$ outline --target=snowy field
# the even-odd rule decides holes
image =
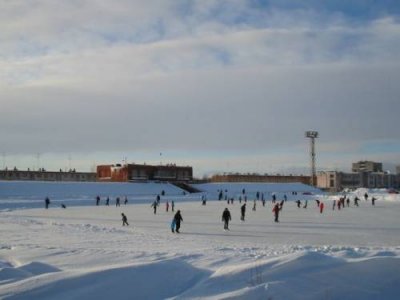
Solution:
[[[41,183],[41,187],[25,183],[0,182],[0,299],[272,299],[400,299],[400,196],[382,191],[369,191],[369,201],[361,199],[359,207],[350,206],[340,210],[332,210],[333,201],[340,195],[324,195],[310,187],[298,184],[275,185],[267,184],[227,184],[197,185],[205,194],[182,195],[183,191],[173,186],[161,184],[118,185],[110,184],[69,186],[51,183]],[[180,234],[170,232],[170,224],[174,213],[165,209],[165,201],[175,200],[175,210],[182,210],[183,221]],[[274,223],[270,198],[274,193],[280,201],[286,193],[288,199],[281,212],[279,223]],[[240,222],[240,205],[237,199],[244,187],[248,196],[246,220]],[[229,231],[224,231],[221,216],[225,206],[231,211],[232,219]],[[255,211],[251,210],[256,191],[264,192],[267,201],[264,208],[259,200]],[[149,205],[163,189],[165,193],[156,215]],[[236,199],[233,204],[215,200],[220,190]],[[114,198],[128,194],[129,203],[118,208],[114,204]],[[43,196],[48,196],[53,200],[49,210],[44,209]],[[313,199],[318,198],[326,205],[322,215]],[[307,208],[298,208],[294,200],[308,200]],[[126,214],[130,226],[122,227],[121,212]],[[96,207],[94,198],[99,193],[102,197],[101,205]],[[105,196],[111,197],[110,207],[103,204]],[[200,200],[202,195],[207,195],[207,205],[203,206]],[[371,203],[372,195],[378,199],[374,207]],[[68,202],[67,209],[61,209],[60,203]],[[359,190],[357,196],[362,197],[366,190]],[[354,194],[348,194],[353,200]]]

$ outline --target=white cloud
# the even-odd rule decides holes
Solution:
[[[342,17],[332,17],[320,30],[309,17],[317,12],[294,12],[270,11],[260,14],[240,1],[223,13],[214,13],[218,1],[196,2],[186,9],[190,11],[188,18],[173,5],[162,2],[122,1],[112,5],[107,1],[40,1],[22,2],[0,3],[0,137],[5,142],[0,150],[9,153],[65,152],[120,151],[132,152],[153,149],[167,149],[189,151],[227,151],[232,149],[245,153],[230,161],[256,169],[259,164],[251,157],[263,150],[273,152],[262,161],[273,161],[275,166],[296,166],[296,158],[285,163],[279,155],[282,147],[295,148],[304,144],[304,130],[314,129],[321,131],[321,149],[333,149],[330,143],[358,145],[364,141],[388,137],[399,140],[400,136],[395,125],[400,104],[398,97],[400,90],[397,80],[399,73],[400,26],[393,18],[387,17],[358,26],[352,26]],[[249,22],[232,22],[239,12],[246,14]],[[208,157],[209,166],[228,164]],[[270,18],[261,26],[261,16]],[[346,147],[340,146],[336,152],[345,152]],[[293,14],[301,16],[299,20],[293,18]]]

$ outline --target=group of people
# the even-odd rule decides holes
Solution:
[[[229,223],[231,220],[231,214],[228,208],[225,208],[222,214],[222,220],[224,223],[224,230],[229,230]],[[274,220],[275,222],[279,222],[279,214],[283,207],[284,201],[283,199],[280,203],[275,203],[274,207],[273,207],[272,211],[274,214]],[[246,203],[244,203],[240,208],[241,215],[240,219],[241,221],[245,221],[246,207]],[[253,205],[253,210],[255,210],[254,207]]]
[[[274,222],[279,222],[279,215],[282,210],[283,206],[287,199],[286,194],[281,202],[277,202],[276,195],[273,193],[272,198],[273,207],[272,211],[274,215]],[[183,222],[183,218],[179,209],[174,215],[171,224],[171,231],[174,233],[180,233],[181,222]],[[339,210],[345,207],[345,205],[350,206],[350,198],[345,196],[333,201],[333,211],[337,207]],[[222,221],[224,224],[224,230],[229,230],[229,222],[233,219],[228,208],[224,208],[222,215]],[[245,202],[245,203],[240,206],[240,220],[245,221],[247,198],[244,195]],[[155,215],[157,211],[157,208],[160,204],[161,196],[157,195],[156,200],[151,204]],[[170,206],[173,213],[174,211],[175,205],[174,201],[165,201],[165,208],[168,213]],[[122,219],[122,226],[129,226],[127,216],[123,213],[121,213]],[[317,199],[315,199],[320,212],[323,213],[324,207],[324,203]],[[257,200],[261,200],[265,207],[265,201],[264,194],[257,192],[256,197]],[[307,199],[302,207],[300,199],[294,202],[300,207],[307,208]],[[45,208],[48,209],[51,202],[48,196],[45,199]],[[101,200],[100,196],[96,196],[96,206],[99,206]],[[360,199],[356,196],[354,199],[354,205],[357,206]],[[120,198],[116,197],[115,205],[120,207]],[[204,195],[202,198],[202,205],[206,205],[206,199]],[[223,196],[223,192],[220,190],[218,197],[221,200]],[[367,202],[369,197],[366,192],[363,197]],[[371,198],[372,205],[375,205],[376,197]],[[108,196],[106,199],[105,205],[109,205],[110,200]],[[256,200],[254,200],[253,211],[256,211]],[[233,198],[228,200],[227,198],[228,204],[233,204]],[[124,204],[128,204],[128,199],[125,195]],[[61,204],[62,208],[66,208],[65,204]],[[245,194],[245,190],[243,188],[243,195]],[[241,200],[241,195],[239,199]]]
[[[120,207],[121,205],[121,199],[120,197],[116,197],[115,201],[115,205],[116,207]],[[100,196],[96,196],[96,206],[99,206],[101,201],[101,200]],[[110,199],[108,196],[105,201],[105,205],[108,206],[110,205]],[[126,195],[124,198],[124,205],[127,205],[128,203],[128,198]]]

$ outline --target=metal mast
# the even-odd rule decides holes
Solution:
[[[310,138],[310,146],[311,166],[311,173],[310,184],[313,186],[317,185],[316,184],[315,179],[316,181],[316,175],[315,156],[315,138],[318,138],[318,132],[316,131],[308,131],[305,133],[305,137]]]

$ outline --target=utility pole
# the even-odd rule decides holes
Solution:
[[[311,172],[310,185],[312,186],[316,186],[316,172],[315,155],[316,157],[315,150],[315,138],[318,138],[319,134],[317,131],[307,131],[305,134],[306,137],[310,139],[310,147],[311,167]]]

